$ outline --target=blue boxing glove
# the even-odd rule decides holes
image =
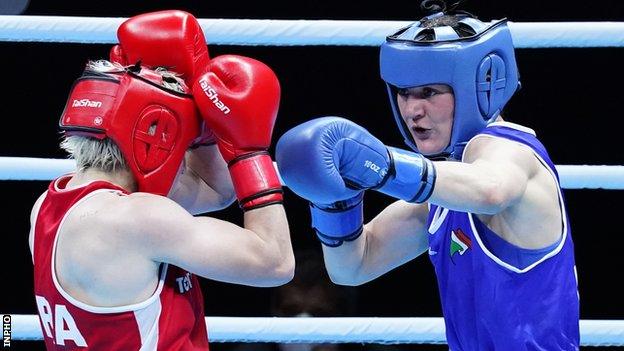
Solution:
[[[326,137],[331,135],[332,131],[311,121],[293,128],[283,135],[277,143],[275,156],[280,175],[285,185],[298,195],[310,202],[312,224],[320,241],[327,246],[335,247],[341,245],[345,241],[354,240],[362,233],[363,221],[363,191],[348,187],[333,163],[333,147],[329,145],[324,145]]]
[[[362,212],[361,190],[374,189],[394,197],[412,202],[424,202],[431,196],[435,181],[435,168],[431,162],[419,154],[393,148],[389,148],[363,128],[348,120],[336,117],[326,117],[312,120],[295,127],[282,136],[277,144],[276,159],[280,173],[286,185],[297,194],[311,202],[312,217],[313,225],[320,239],[327,245],[336,246],[341,244],[343,240],[354,240],[361,232],[363,220]],[[323,241],[328,238],[337,241],[333,244]]]

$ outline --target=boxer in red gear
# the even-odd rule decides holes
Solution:
[[[267,150],[270,144],[272,132],[279,105],[280,88],[278,80],[272,70],[262,62],[246,57],[231,55],[224,55],[211,60],[206,73],[198,77],[193,85],[193,93],[205,122],[216,134],[218,146],[229,168],[240,205],[245,210],[282,203],[281,185]]]
[[[248,104],[265,88],[264,81],[271,81],[275,86],[263,118],[253,120],[248,113],[238,114],[238,120],[257,133],[251,134],[229,126],[218,129],[224,146],[233,144],[233,153],[224,153],[235,167],[231,174],[239,179],[236,193],[249,194],[245,204],[260,204],[244,214],[244,227],[212,218],[192,216],[206,209],[221,208],[230,203],[219,190],[232,189],[232,183],[224,160],[217,146],[202,146],[187,152],[173,183],[167,197],[148,192],[140,192],[137,177],[146,172],[162,172],[159,167],[129,169],[128,164],[133,158],[151,154],[148,149],[157,146],[159,155],[189,144],[191,139],[177,140],[177,119],[201,123],[196,114],[185,114],[186,108],[177,108],[178,98],[194,104],[186,84],[174,74],[135,65],[124,67],[106,62],[90,63],[88,77],[82,77],[79,93],[89,97],[69,98],[67,108],[81,117],[97,111],[93,119],[63,119],[67,132],[61,146],[76,159],[77,172],[55,179],[33,206],[29,239],[35,270],[35,297],[47,350],[122,350],[143,349],[166,350],[208,350],[208,343],[204,319],[203,300],[196,275],[220,281],[253,286],[278,286],[293,278],[294,260],[286,215],[282,205],[279,183],[269,157],[255,154],[268,147],[279,100],[279,85],[271,71],[270,79],[247,80]],[[229,155],[246,155],[260,167],[259,171]],[[135,122],[142,127],[134,133],[115,133],[116,128],[131,129]],[[122,134],[135,139],[118,139],[127,145],[120,149],[114,136]],[[142,187],[152,189],[153,185],[145,183],[155,178],[145,177]],[[156,23],[151,34],[156,39],[160,34]],[[213,187],[225,178],[230,186]],[[243,144],[245,137],[263,143]],[[158,187],[158,194],[167,193],[163,182]],[[84,83],[85,78],[97,81],[96,76],[104,83]],[[137,147],[147,147],[146,152],[135,152]],[[231,74],[238,75],[237,67],[231,67]],[[142,160],[139,164],[153,164],[152,160]],[[193,72],[208,68],[192,66]],[[103,104],[103,97],[115,104]],[[164,52],[163,62],[170,62]],[[174,166],[168,162],[167,173]],[[119,108],[125,104],[133,109]]]

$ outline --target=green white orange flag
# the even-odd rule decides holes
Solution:
[[[452,258],[455,253],[462,255],[471,247],[471,240],[464,234],[462,230],[458,228],[458,229],[451,231],[451,236],[450,255]]]

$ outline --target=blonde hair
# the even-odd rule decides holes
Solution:
[[[107,172],[114,172],[124,170],[128,170],[127,163],[123,156],[121,151],[114,141],[110,138],[98,139],[90,137],[77,135],[65,136],[60,144],[61,148],[70,154],[69,157],[75,159],[78,170],[83,171],[87,169],[92,168]]]
[[[168,89],[181,93],[187,93],[188,89],[184,81],[178,73],[171,71],[164,67],[155,67],[151,70],[162,77],[162,86]],[[126,70],[133,71],[132,66],[125,67],[118,63],[105,60],[97,60],[93,61],[88,61],[86,67],[89,70],[103,73],[122,72]]]

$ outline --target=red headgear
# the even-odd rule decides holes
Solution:
[[[137,182],[139,191],[167,196],[189,145],[199,134],[199,116],[189,90],[184,84],[182,80],[172,76],[164,77],[159,73],[149,69],[135,66],[126,69],[115,67],[104,72],[97,71],[87,68],[81,77],[75,82],[60,120],[60,126],[66,135],[84,135],[100,139],[110,138],[118,145]],[[170,80],[181,88],[182,92],[168,88],[165,82]]]

